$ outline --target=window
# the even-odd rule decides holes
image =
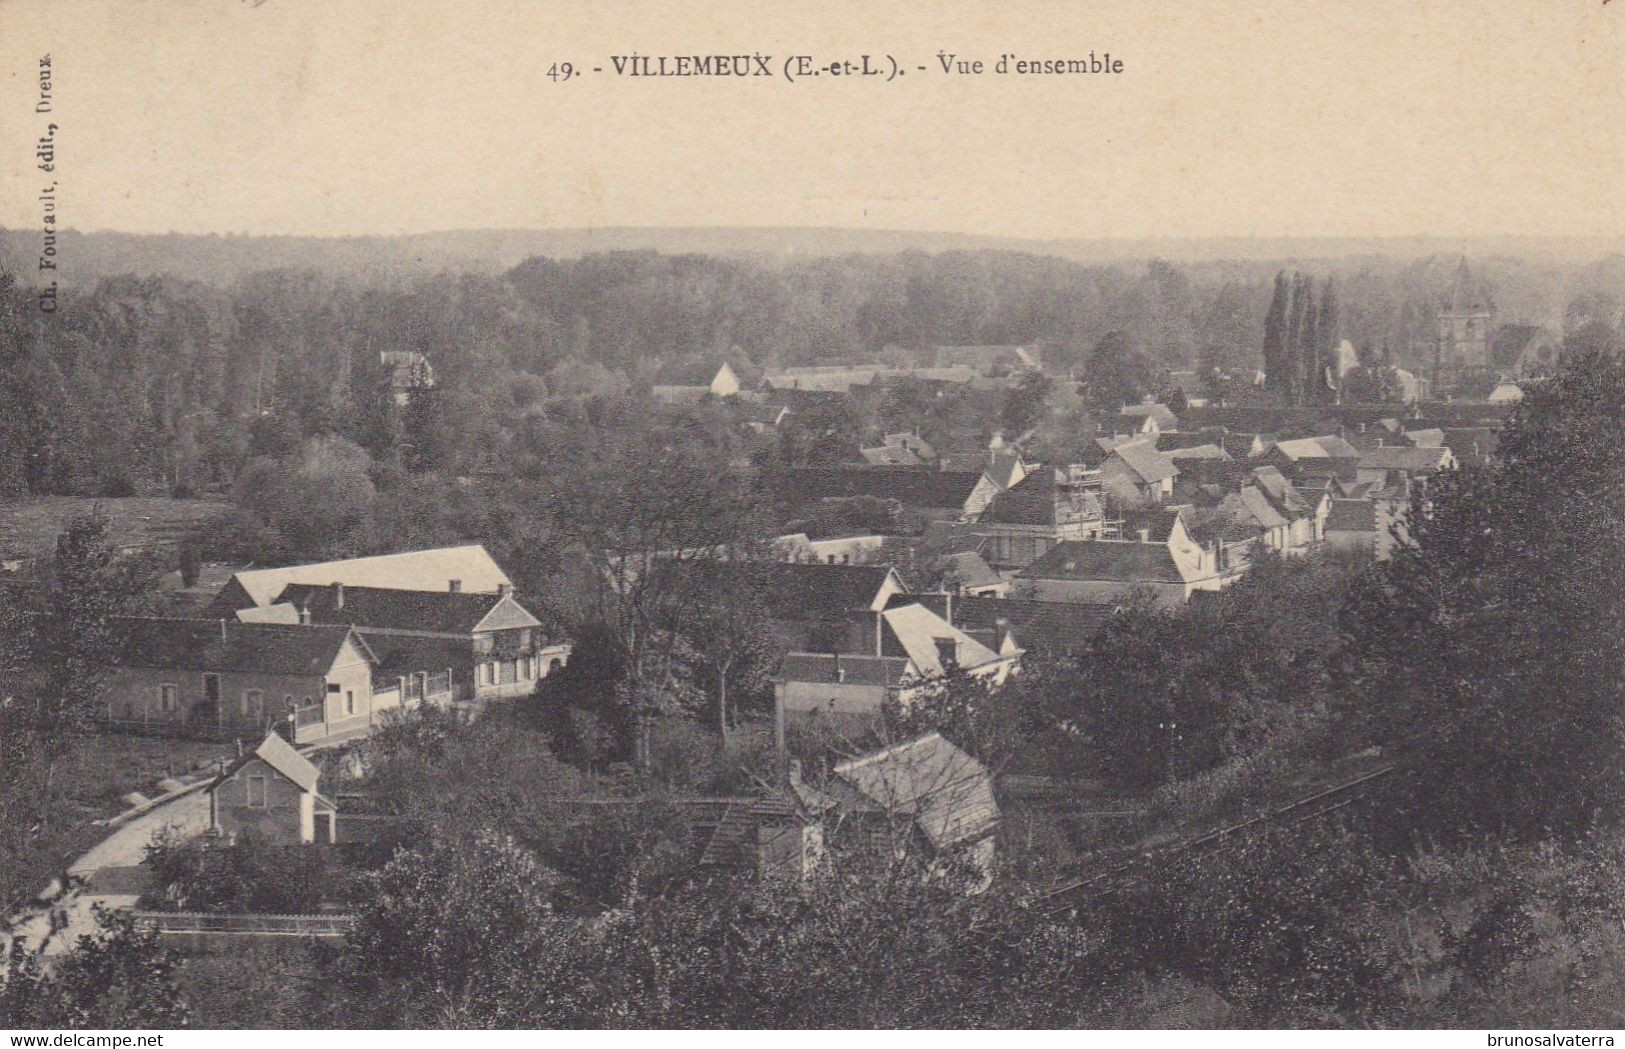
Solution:
[[[247,689],[242,692],[241,703],[241,713],[243,717],[257,719],[261,717],[263,712],[263,694],[261,689]]]
[[[248,807],[262,808],[267,807],[266,784],[266,777],[262,775],[249,775],[247,779],[247,803]]]
[[[353,690],[346,690],[344,694],[345,696],[345,709],[347,717],[356,713],[355,704],[355,698]]]
[[[327,692],[331,694],[338,694],[341,690],[341,686],[337,683],[327,683]]]
[[[159,688],[159,705],[162,712],[174,712],[178,707],[177,685],[171,684],[161,684]]]

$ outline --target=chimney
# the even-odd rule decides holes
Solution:
[[[222,617],[219,621],[220,631],[220,639],[222,644],[228,644],[227,623],[226,619]]]
[[[841,665],[839,653],[833,653],[834,669],[834,675],[836,683],[844,683],[846,676],[846,669]]]
[[[459,593],[462,589],[462,581],[459,579],[449,579],[448,584],[449,592],[454,593]]]
[[[308,604],[300,604],[298,611],[298,617],[300,625],[309,625],[311,621]]]
[[[344,607],[344,600],[345,594],[344,587],[344,583],[340,581],[335,581],[331,585],[333,600],[333,606],[335,610],[342,610]]]
[[[1146,543],[1150,542],[1150,529],[1147,527],[1143,527],[1138,530],[1139,542]]]
[[[505,582],[498,584],[498,593],[499,597],[504,598],[511,597],[513,593],[513,587],[511,583]]]

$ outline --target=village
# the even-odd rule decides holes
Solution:
[[[1157,368],[1113,332],[1080,357],[1044,342],[887,347],[843,362],[764,366],[751,350],[696,354],[640,389],[613,382],[536,402],[518,380],[504,445],[462,440],[485,431],[451,415],[459,365],[421,350],[387,349],[345,370],[350,392],[295,425],[255,383],[248,460],[216,495],[194,437],[158,458],[175,495],[22,502],[9,511],[0,578],[9,599],[3,720],[11,746],[33,747],[41,782],[85,761],[104,792],[21,859],[9,887],[9,941],[42,966],[70,964],[108,921],[170,958],[188,988],[228,981],[238,951],[299,982],[339,943],[369,980],[396,979],[377,937],[404,935],[392,879],[429,877],[436,896],[469,892],[485,906],[545,908],[515,921],[592,929],[695,894],[728,907],[839,894],[884,910],[900,875],[950,940],[977,926],[961,909],[1012,906],[1056,935],[1086,935],[1139,879],[1277,846],[1263,871],[1297,853],[1279,834],[1331,834],[1347,820],[1382,820],[1418,757],[1346,709],[1365,639],[1349,618],[1373,581],[1406,578],[1433,532],[1436,505],[1501,468],[1502,435],[1592,336],[1499,317],[1465,257],[1441,278],[1431,325],[1399,359],[1341,337],[1333,282],[1280,274],[1262,330],[1264,367]],[[1206,981],[1173,991],[1165,1016],[1207,1024],[1232,1022],[1237,999]],[[299,1007],[309,1023],[334,1023],[334,1001],[315,995]],[[546,868],[546,887],[486,889],[498,870],[526,885]],[[570,947],[602,962],[614,952],[591,937]],[[248,1023],[272,1022],[260,1005],[232,998]],[[468,934],[453,910],[436,935]]]

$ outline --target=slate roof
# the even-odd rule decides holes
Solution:
[[[511,581],[481,545],[471,545],[430,549],[320,563],[236,572],[233,578],[255,606],[272,603],[287,585],[298,583],[324,585],[342,581],[348,585],[413,590],[449,590],[450,580],[458,580],[465,592],[494,592]]]
[[[1185,582],[1169,548],[1164,544],[1122,540],[1085,540],[1060,543],[1017,574],[1019,578],[1094,580],[1121,582]]]
[[[835,765],[833,775],[877,811],[911,818],[934,848],[942,849],[984,838],[998,826],[999,814],[990,773],[981,764],[934,731],[918,739],[899,744]]]
[[[504,629],[540,626],[540,622],[510,596],[465,592],[405,590],[344,586],[341,608],[339,595],[335,587],[293,583],[284,590],[277,601],[309,610],[311,623],[348,624],[366,628],[419,630],[440,633],[469,634],[500,607],[502,611],[500,627]]]
[[[831,498],[867,497],[896,500],[903,505],[924,508],[963,508],[985,475],[979,470],[941,470],[919,467],[815,467],[793,468],[780,475],[780,490],[790,502],[803,502]]]
[[[1267,530],[1288,524],[1287,519],[1279,513],[1260,489],[1253,486],[1247,486],[1240,489],[1235,495],[1236,502],[1244,513],[1259,527]]]
[[[365,643],[347,626],[310,626],[242,623],[234,620],[201,620],[133,617],[116,619],[111,622],[115,639],[113,661],[116,666],[193,671],[241,672],[304,677],[325,675],[337,659],[346,641],[352,638],[359,651],[369,659],[375,658]]]
[[[913,672],[912,662],[905,657],[823,654],[800,652],[791,652],[784,656],[777,677],[781,680],[797,682],[828,683],[894,688]]]
[[[1178,476],[1178,467],[1169,459],[1158,451],[1150,441],[1134,441],[1116,445],[1112,450],[1112,455],[1122,460],[1140,479],[1142,483],[1150,484]]]
[[[1332,435],[1278,441],[1273,447],[1294,462],[1301,459],[1357,459],[1361,451],[1340,437]]]
[[[1369,500],[1359,499],[1354,500],[1333,499],[1325,526],[1326,531],[1376,532],[1377,528],[1377,521],[1375,504]]]

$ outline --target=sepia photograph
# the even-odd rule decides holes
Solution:
[[[1066,1031],[1122,1045],[1304,1030],[1506,1047],[1613,1047],[1625,1010],[1625,3],[1606,0],[695,0],[0,0],[0,1026],[8,1047],[203,1047],[201,1032],[306,1032],[324,1047],[364,1032],[704,1031]]]

